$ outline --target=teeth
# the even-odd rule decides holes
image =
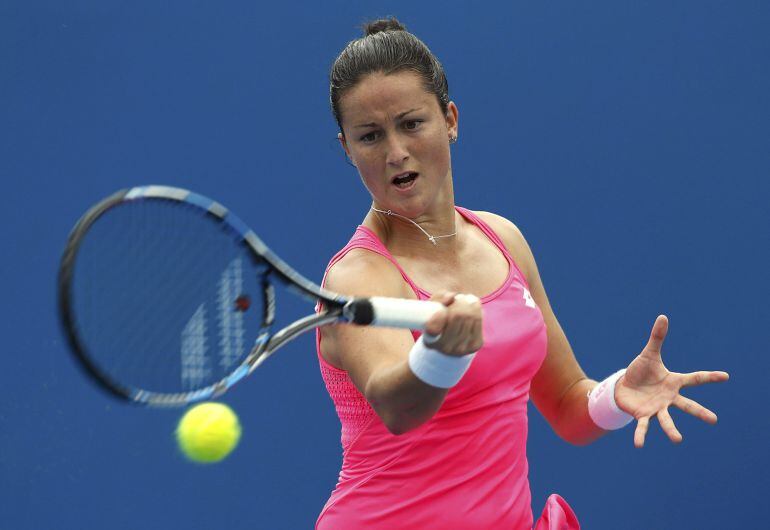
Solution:
[[[397,187],[401,188],[405,188],[410,186],[413,182],[417,175],[415,173],[411,173],[403,177],[395,178],[393,182]]]

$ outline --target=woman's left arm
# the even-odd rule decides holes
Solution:
[[[493,226],[503,240],[527,279],[531,295],[542,312],[547,329],[547,356],[531,384],[531,396],[535,405],[557,434],[568,442],[578,445],[588,444],[608,432],[596,425],[588,413],[588,394],[598,383],[588,378],[579,365],[568,341],[550,305],[531,250],[523,235],[513,223],[497,215],[479,212],[484,220]],[[683,440],[668,411],[668,407],[672,405],[709,423],[716,423],[718,416],[696,402],[679,394],[680,388],[714,382],[726,381],[729,377],[726,372],[701,371],[683,374],[668,371],[661,360],[661,348],[668,329],[668,319],[662,315],[655,320],[648,343],[627,368],[625,374],[616,382],[614,398],[619,408],[638,420],[633,442],[637,448],[643,446],[650,418],[656,416],[663,430],[674,443]]]

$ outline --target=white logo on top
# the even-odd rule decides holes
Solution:
[[[536,306],[535,302],[531,295],[529,291],[525,288],[523,294],[523,298],[526,306],[531,308],[535,308]]]

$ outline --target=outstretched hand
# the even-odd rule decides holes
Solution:
[[[717,423],[717,415],[693,400],[679,394],[681,388],[729,380],[729,375],[722,371],[701,371],[684,374],[671,372],[664,366],[661,357],[661,348],[668,329],[668,318],[664,315],[659,315],[654,323],[649,341],[640,354],[632,361],[623,377],[618,380],[615,389],[615,399],[618,406],[637,420],[637,425],[634,436],[634,445],[639,448],[643,447],[651,416],[656,416],[663,430],[672,442],[677,443],[682,442],[682,436],[676,427],[667,409],[672,405],[711,424]]]

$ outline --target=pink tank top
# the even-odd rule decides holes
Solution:
[[[337,484],[316,522],[316,530],[473,529],[531,529],[533,522],[526,455],[527,411],[530,383],[546,355],[547,341],[543,316],[530,295],[526,280],[499,237],[475,213],[460,207],[455,207],[462,216],[481,230],[504,255],[509,264],[508,276],[499,288],[482,299],[484,344],[463,379],[450,390],[440,410],[422,426],[398,437],[390,433],[345,372],[330,365],[320,356],[320,332],[316,340],[321,373],[340,419],[343,461]],[[349,243],[333,257],[326,271],[352,249],[361,248],[380,254],[394,263],[420,300],[431,296],[412,281],[372,231],[360,225]]]

